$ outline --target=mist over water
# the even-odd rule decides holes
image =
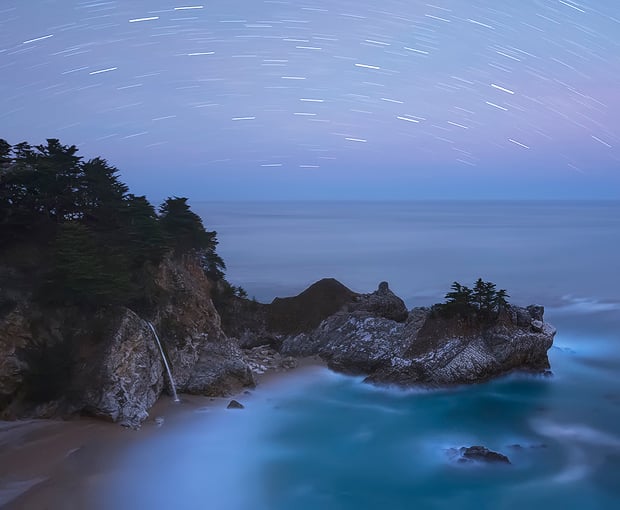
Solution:
[[[297,293],[321,277],[334,276],[355,291],[371,292],[382,279],[412,307],[439,301],[454,279],[469,285],[479,276],[509,290],[514,304],[546,304],[545,319],[559,329],[550,354],[553,377],[514,374],[482,385],[432,391],[378,388],[322,368],[304,368],[240,397],[247,409],[232,412],[220,406],[178,413],[155,434],[119,457],[119,470],[102,500],[102,508],[309,509],[518,509],[522,508],[615,509],[620,498],[620,298],[616,258],[620,247],[620,204],[616,203],[262,203],[195,204],[209,229],[218,230],[219,252],[228,264],[228,279],[262,301]],[[508,455],[512,466],[457,465],[451,461],[448,449],[480,444]]]

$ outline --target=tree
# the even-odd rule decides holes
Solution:
[[[446,301],[445,305],[451,309],[454,313],[465,313],[471,307],[472,293],[471,289],[455,281],[451,286],[452,291],[445,294]]]
[[[190,256],[198,260],[211,280],[223,280],[225,264],[216,252],[217,241],[216,232],[206,230],[199,216],[190,209],[186,198],[171,197],[162,204],[159,215],[145,197],[130,194],[127,186],[119,180],[117,169],[101,158],[84,161],[79,155],[76,145],[65,146],[56,138],[34,147],[25,142],[12,146],[0,138],[0,263],[20,271],[34,289],[44,290],[39,297],[49,296],[76,304],[106,305],[115,303],[136,306],[155,299],[159,292],[155,277],[156,267],[168,252],[176,256]]]
[[[204,269],[208,276],[215,280],[223,278],[225,267],[224,261],[217,254],[215,250],[218,243],[216,231],[206,231],[202,221],[198,215],[191,211],[187,203],[187,198],[171,197],[166,200],[160,208],[160,222],[171,247],[176,255],[192,253],[198,256]]]
[[[462,285],[458,282],[453,282],[451,288],[452,290],[445,295],[446,301],[440,306],[440,310],[449,316],[459,315],[463,317],[472,317],[477,316],[479,319],[487,321],[493,320],[502,309],[508,306],[507,298],[509,297],[505,289],[496,291],[496,284],[489,282],[485,282],[482,278],[478,278],[472,289]]]
[[[160,222],[164,231],[166,234],[172,247],[179,253],[185,253],[195,250],[210,249],[215,241],[215,233],[206,231],[200,217],[192,211],[187,203],[187,198],[174,197],[170,197],[160,206]]]
[[[490,316],[494,311],[494,303],[496,292],[495,290],[496,286],[493,282],[486,282],[480,278],[475,282],[472,296],[474,304],[482,316]]]
[[[507,298],[510,297],[505,289],[501,289],[497,291],[495,296],[493,305],[495,310],[499,312],[506,308],[508,304]]]
[[[41,212],[57,223],[71,219],[76,219],[80,209],[79,196],[76,192],[80,187],[80,179],[82,175],[82,169],[80,163],[82,157],[76,156],[78,150],[76,146],[64,146],[56,139],[48,139],[46,145],[35,146],[38,152],[32,154],[27,158],[27,162],[34,166],[35,171],[34,176],[35,180],[34,184],[38,195],[38,207]]]
[[[73,221],[64,223],[59,230],[54,249],[54,264],[48,282],[48,290],[51,295],[58,297],[64,301],[79,304],[92,304],[96,305],[121,303],[127,299],[130,290],[129,273],[123,269],[121,260],[109,256],[96,241],[96,239],[85,225]]]
[[[96,158],[81,164],[81,178],[78,188],[76,189],[77,195],[76,199],[79,203],[81,220],[97,229],[115,228],[118,220],[118,213],[123,207],[123,203],[128,192],[128,187],[117,178],[117,169],[108,165],[106,161],[100,158]]]
[[[8,166],[11,162],[11,156],[10,158],[11,150],[11,146],[5,139],[0,139],[0,170]]]
[[[158,217],[153,206],[148,201],[145,196],[136,196],[131,194],[126,197],[120,214],[123,230],[126,236],[125,243],[127,252],[131,258],[132,266],[139,267],[147,262],[158,263],[162,258],[166,250],[166,239]]]

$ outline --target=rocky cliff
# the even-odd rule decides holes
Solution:
[[[158,331],[180,392],[219,396],[229,395],[254,384],[253,376],[238,346],[222,332],[219,316],[212,303],[209,293],[210,285],[203,272],[192,258],[180,260],[167,259],[160,265],[156,279],[158,296],[157,304],[139,315],[128,308],[116,307],[87,311],[74,307],[44,308],[34,303],[28,295],[11,294],[11,298],[0,307],[0,417],[7,419],[23,417],[54,417],[78,414],[89,414],[133,427],[138,426],[148,415],[148,411],[169,383],[164,372],[161,355],[146,320],[150,320]]]
[[[481,320],[458,316],[447,318],[433,308],[415,308],[407,312],[402,301],[389,290],[384,281],[376,292],[366,295],[357,295],[354,301],[321,322],[318,327],[296,334],[287,336],[282,340],[281,355],[300,356],[319,355],[334,370],[352,374],[365,375],[370,382],[408,386],[412,385],[441,386],[480,382],[515,370],[543,372],[550,368],[547,353],[553,342],[555,329],[543,321],[544,309],[540,306],[519,307],[508,306],[492,320]]]
[[[226,334],[210,296],[210,283],[194,259],[166,260],[160,264],[156,277],[157,303],[139,314],[127,308],[115,307],[87,311],[77,307],[42,308],[25,294],[3,292],[10,298],[0,302],[0,418],[47,417],[88,414],[136,428],[147,417],[150,408],[169,385],[157,344],[146,320],[150,321],[158,331],[177,384],[177,391],[212,396],[230,395],[255,384],[248,361],[262,370],[267,351],[294,367],[293,357],[319,355],[333,370],[366,376],[368,382],[384,384],[438,386],[480,382],[516,370],[543,372],[549,369],[547,351],[552,344],[556,329],[544,322],[544,309],[540,306],[519,307],[507,306],[492,320],[457,316],[446,317],[435,308],[415,308],[409,311],[384,281],[374,293],[357,294],[332,278],[321,280],[296,297],[277,299],[268,305],[235,298],[224,312]],[[255,347],[259,363],[240,349],[268,343],[272,348]]]

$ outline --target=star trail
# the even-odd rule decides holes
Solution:
[[[533,194],[554,197],[554,189],[575,195],[620,197],[620,1],[521,0],[364,1],[302,1],[219,0],[193,4],[159,0],[106,1],[4,0],[0,9],[0,136],[12,143],[58,138],[65,144],[76,144],[86,157],[102,155],[119,168],[130,185],[161,196],[177,191],[199,197],[270,197],[327,196],[325,188],[334,185],[333,197],[340,193],[369,198],[379,189],[383,197],[415,198],[440,195],[441,188],[451,197],[485,187],[488,197],[509,185],[519,197],[536,185],[547,191]]]

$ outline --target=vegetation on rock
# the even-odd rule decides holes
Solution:
[[[482,280],[483,279],[479,277],[472,288],[463,285],[456,281],[452,283],[451,290],[445,296],[446,301],[441,304],[435,305],[434,309],[444,316],[449,317],[476,318],[483,321],[490,321],[496,318],[502,310],[506,308],[509,304],[506,298],[510,297],[505,289],[496,290],[496,284]]]
[[[216,253],[217,239],[216,232],[206,230],[199,216],[191,211],[186,198],[172,197],[166,199],[157,212],[145,197],[131,194],[127,186],[118,179],[118,170],[99,157],[86,161],[79,156],[77,146],[63,146],[58,139],[48,139],[46,144],[34,146],[24,143],[13,146],[0,139],[0,265],[14,269],[24,278],[39,301],[82,306],[103,306],[113,304],[139,307],[150,303],[157,297],[157,287],[154,280],[156,268],[165,256],[180,257],[191,255],[197,257],[208,276],[215,281],[224,279],[224,261]]]

